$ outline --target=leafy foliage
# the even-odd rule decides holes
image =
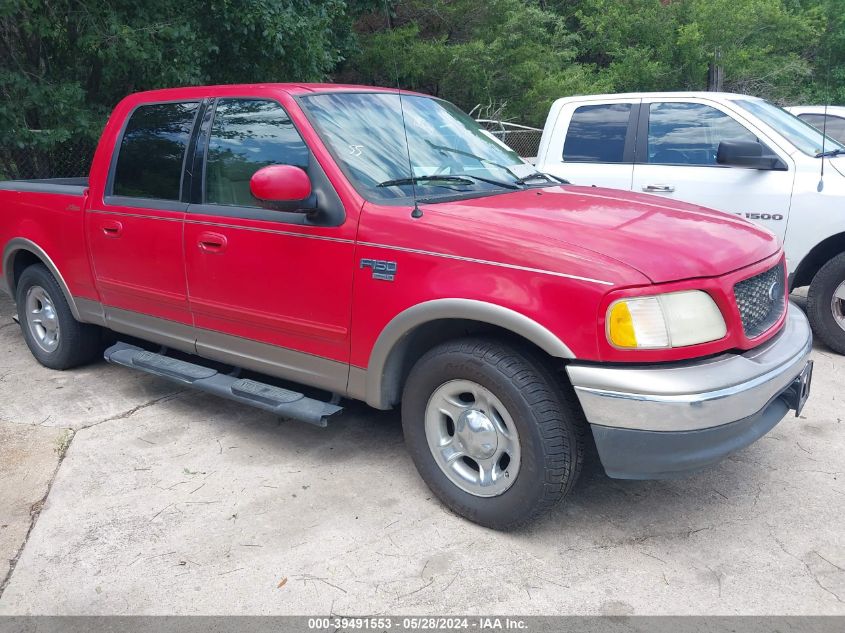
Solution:
[[[842,0],[498,0],[483,2],[474,0],[399,0],[390,4],[392,31],[388,26],[384,8],[373,6],[356,23],[360,49],[341,67],[340,75],[347,79],[410,87],[442,96],[469,110],[478,105],[503,107],[506,116],[541,126],[548,104],[558,96],[604,92],[706,89],[710,64],[718,64],[724,69],[725,89],[762,96],[779,103],[820,102],[826,98],[829,73],[831,98],[845,102],[845,5]]]
[[[724,67],[725,89],[757,94],[779,102],[845,102],[845,0],[387,0],[208,0],[202,4],[179,0],[0,0],[0,148],[56,148],[72,141],[95,140],[112,106],[127,93],[155,87],[223,83],[335,79],[416,89],[445,98],[468,110],[480,105],[524,122],[541,125],[552,100],[562,95],[622,91],[706,89],[709,65],[717,63]]]
[[[0,146],[46,147],[75,136],[96,138],[111,108],[127,93],[152,88],[210,83],[315,80],[325,79],[349,48],[353,37],[345,3],[341,0],[209,0],[203,3],[173,0],[0,0]]]

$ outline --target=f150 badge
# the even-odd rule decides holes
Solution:
[[[363,258],[360,263],[360,268],[370,268],[372,271],[372,279],[394,282],[397,269],[397,265],[396,261],[379,260]]]

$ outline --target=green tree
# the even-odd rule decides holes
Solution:
[[[317,80],[326,78],[352,43],[351,22],[343,0],[211,0],[201,5],[185,0],[0,0],[0,147],[45,148],[72,138],[96,139],[110,109],[128,92],[161,87],[217,83]]]
[[[580,38],[568,30],[561,16],[542,8],[538,2],[519,0],[491,0],[485,3],[474,0],[408,0],[391,5],[389,16],[383,7],[375,7],[358,20],[359,50],[341,68],[339,76],[345,80],[418,90],[449,99],[468,111],[480,104],[505,108],[505,113],[536,123],[541,123],[552,100],[562,94],[587,91],[596,92],[610,87],[586,65],[574,63]]]

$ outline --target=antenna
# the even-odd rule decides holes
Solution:
[[[406,121],[404,113],[403,101],[398,69],[398,64],[395,56],[393,60],[397,91],[398,95],[404,138],[406,144],[406,148],[413,201],[414,205],[411,213],[411,217],[416,219],[422,217],[423,213],[418,204],[414,171],[411,156]],[[388,0],[384,0],[384,5],[387,24],[392,35],[394,33],[392,21],[390,18]]]
[[[823,127],[822,132],[823,136],[821,152],[821,160],[820,179],[817,188],[817,192],[822,192],[824,188],[825,146],[826,142],[826,127],[828,116],[828,108],[830,100],[830,72],[831,58],[830,47],[828,53],[828,64],[826,73],[825,92],[825,102],[823,120]]]

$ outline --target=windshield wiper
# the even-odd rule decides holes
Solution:
[[[515,178],[517,178],[516,174],[508,167],[495,161],[486,158],[463,150],[446,146],[436,144],[426,138],[426,143],[434,149],[464,156],[499,167],[507,172]]]
[[[428,175],[390,180],[378,184],[377,187],[385,187],[401,185],[414,184],[421,182],[428,183],[437,183],[438,181],[453,184],[473,184],[473,181],[478,181],[509,189],[516,190],[521,188],[514,184],[470,174],[453,174],[451,175]]]
[[[515,190],[519,190],[520,188],[517,184],[511,183],[506,182],[479,176],[472,174],[459,174],[455,177],[466,178],[470,178],[479,181],[509,189]]]
[[[561,184],[571,184],[567,180],[548,174],[537,171],[526,176],[518,178],[514,183],[521,185],[525,185],[529,182],[541,178],[549,182],[557,182]]]
[[[424,176],[409,177],[389,180],[379,183],[376,187],[386,187],[404,185],[415,184],[421,182],[438,182],[438,181],[457,184],[473,184],[473,181],[467,177],[451,175],[422,175]]]
[[[845,149],[837,148],[839,149],[834,149],[823,152],[820,152],[815,155],[816,158],[827,158],[845,154]]]

